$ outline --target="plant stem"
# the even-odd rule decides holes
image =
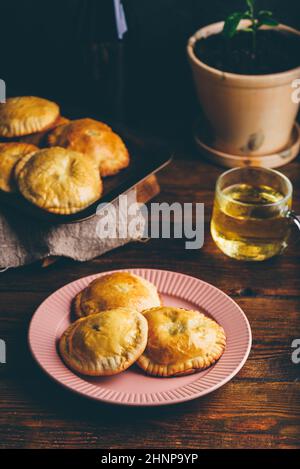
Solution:
[[[252,52],[251,56],[254,61],[256,57],[256,29],[253,29],[252,34]]]
[[[252,55],[251,53],[252,60],[255,60],[256,56],[256,42],[257,36],[256,38],[257,33],[257,29],[258,23],[257,25],[257,20],[255,19],[254,12],[252,12],[252,17],[251,19],[252,23],[251,27],[252,31]]]

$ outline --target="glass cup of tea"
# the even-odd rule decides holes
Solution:
[[[290,180],[278,171],[256,167],[243,167],[229,170],[223,173],[218,179],[216,184],[215,197],[211,225],[211,234],[217,246],[227,255],[238,260],[251,261],[262,261],[281,253],[287,247],[291,229],[292,220],[300,227],[299,218],[295,216],[291,210],[293,189]]]

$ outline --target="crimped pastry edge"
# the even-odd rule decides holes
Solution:
[[[90,314],[94,314],[98,312],[99,311],[92,312],[88,314],[85,313],[82,308],[81,303],[82,295],[84,291],[88,288],[93,281],[100,279],[106,276],[107,275],[113,275],[113,273],[111,273],[109,274],[104,274],[104,275],[97,278],[92,281],[83,289],[78,293],[77,293],[73,299],[71,306],[71,311],[74,315],[76,318],[80,318],[89,316]],[[127,271],[116,271],[115,273],[121,273],[123,272],[128,273],[143,283],[148,289],[153,288],[155,289],[158,296],[160,302],[160,306],[164,305],[163,304],[162,301],[161,296],[157,290],[157,288],[153,283],[142,277]],[[146,310],[151,309],[150,307]]]
[[[226,335],[224,329],[213,319],[197,310],[193,310],[193,311],[203,315],[210,321],[213,321],[218,327],[218,334],[216,342],[213,349],[210,353],[210,357],[197,357],[177,363],[167,365],[153,362],[145,353],[140,356],[136,363],[144,371],[151,376],[168,377],[184,376],[205,370],[214,364],[221,357],[224,352],[226,344]],[[175,309],[181,309],[188,312],[191,311],[184,308],[179,308],[175,307]],[[158,308],[155,307],[147,310],[147,312]],[[145,350],[146,352],[147,346]]]
[[[102,131],[110,134],[114,134],[120,141],[120,145],[123,150],[122,159],[119,158],[113,161],[105,162],[100,165],[100,169],[101,177],[105,177],[114,176],[122,170],[128,167],[130,163],[130,155],[126,146],[122,138],[109,126],[103,122],[99,121],[95,121],[105,126]],[[59,139],[60,135],[59,134],[63,129],[65,127],[72,125],[72,120],[68,123],[60,125],[55,128],[48,134],[47,139],[48,144],[50,147],[55,146],[60,146],[67,149],[73,147],[70,145],[62,144]],[[86,152],[85,155],[89,156]],[[84,119],[90,119],[89,117]],[[81,119],[75,119],[78,120],[83,120]]]
[[[40,98],[35,96],[25,96],[24,97],[29,98],[37,98],[48,102],[51,106],[53,110],[56,108],[56,113],[53,114],[53,118],[44,125],[41,124],[38,118],[34,119],[34,115],[28,114],[28,116],[24,117],[23,121],[11,119],[11,122],[4,123],[0,121],[0,137],[9,138],[19,137],[43,131],[50,127],[58,118],[60,114],[60,109],[58,104],[53,101],[44,98]],[[15,98],[24,98],[22,96],[14,97]]]
[[[147,344],[148,326],[146,318],[140,313],[134,310],[133,309],[132,314],[136,315],[138,322],[137,344],[134,355],[132,354],[122,365],[115,369],[106,369],[107,361],[100,364],[100,370],[94,371],[96,370],[85,369],[77,365],[71,357],[69,357],[66,351],[68,338],[73,331],[81,322],[89,319],[89,316],[79,319],[70,325],[62,335],[58,343],[58,349],[63,362],[72,370],[80,374],[87,376],[112,376],[121,373],[130,367],[141,356],[145,349]],[[104,312],[96,313],[97,314],[101,314]],[[119,308],[123,310],[127,308]]]
[[[81,210],[89,206],[100,198],[102,194],[103,190],[103,184],[100,174],[99,177],[99,185],[97,194],[87,203],[83,203],[79,205],[55,207],[48,206],[37,204],[33,197],[28,197],[28,190],[24,191],[21,185],[21,181],[22,171],[26,164],[36,152],[25,156],[19,160],[15,166],[14,171],[14,176],[18,187],[20,192],[24,198],[34,205],[50,213],[62,215],[67,215],[79,212]],[[39,152],[50,150],[50,148],[46,148],[44,149],[38,149]],[[82,156],[85,156],[83,154],[70,150],[74,153],[78,153]],[[57,148],[61,149],[63,147],[50,147],[53,149]]]
[[[19,146],[23,146],[23,152],[21,152],[22,156],[15,155],[16,157],[16,161],[13,165],[11,169],[10,178],[11,179],[4,184],[0,184],[0,190],[1,190],[7,193],[13,193],[17,191],[17,184],[15,176],[15,169],[17,164],[24,158],[28,156],[30,156],[31,157],[34,153],[38,151],[39,149],[36,145],[22,142],[6,142],[4,143],[0,143],[0,152],[2,146],[11,146],[15,145]],[[24,153],[25,147],[27,147],[27,153]]]

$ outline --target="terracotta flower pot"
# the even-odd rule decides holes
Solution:
[[[300,105],[292,101],[292,82],[300,76],[300,67],[285,72],[263,75],[244,75],[224,72],[207,65],[197,58],[194,52],[194,46],[197,40],[219,33],[223,30],[223,22],[218,22],[200,29],[188,40],[187,51],[193,74],[198,97],[204,113],[212,128],[214,135],[213,147],[217,150],[233,155],[253,156],[258,155],[269,155],[284,150],[289,141],[299,106]],[[300,35],[300,32],[284,25],[278,25],[278,29]],[[241,22],[240,28],[246,27],[250,23],[246,20]]]

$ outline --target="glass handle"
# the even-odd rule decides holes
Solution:
[[[287,216],[288,216],[289,219],[295,224],[299,231],[300,231],[300,216],[298,215],[296,215],[296,213],[292,211],[289,211]]]

